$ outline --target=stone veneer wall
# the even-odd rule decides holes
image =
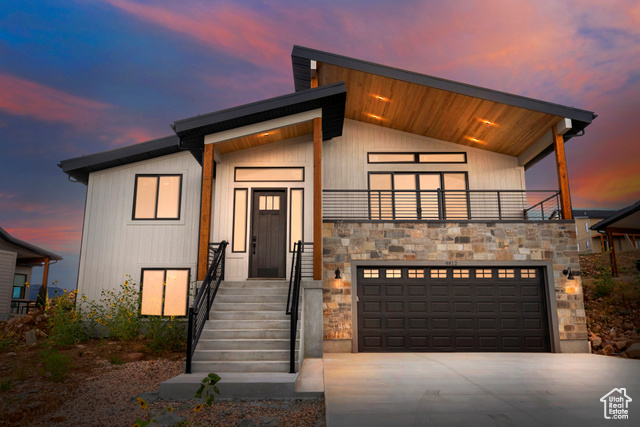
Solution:
[[[362,260],[433,261],[509,261],[550,260],[553,264],[560,340],[588,340],[582,290],[579,274],[580,268],[573,221],[547,221],[549,222],[489,223],[469,222],[383,223],[327,222],[323,224],[323,336],[325,340],[352,340],[352,315],[351,262]],[[570,266],[577,280],[568,281],[561,271]],[[343,281],[334,281],[334,272],[337,268],[342,272]]]

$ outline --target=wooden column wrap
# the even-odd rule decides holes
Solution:
[[[212,195],[212,188],[214,161],[214,148],[213,144],[205,144],[203,158],[202,185],[201,201],[200,224],[198,258],[198,281],[204,280],[208,266],[208,257],[209,239],[211,227]]]
[[[562,219],[573,219],[570,195],[568,176],[564,146],[564,140],[562,135],[558,135],[555,124],[552,128],[552,133],[554,141],[554,149],[556,156],[556,163],[560,194],[560,201],[562,212]]]
[[[607,232],[607,237],[609,242],[611,263],[612,274],[613,278],[618,276],[617,262],[615,248],[613,233]]]
[[[313,121],[314,128],[313,137],[314,144],[313,155],[313,204],[314,208],[313,219],[313,274],[314,280],[322,280],[322,187],[322,118],[315,118]]]
[[[47,294],[47,289],[48,277],[50,260],[49,258],[45,258],[44,263],[43,274],[42,285],[45,289],[45,296],[49,294]]]

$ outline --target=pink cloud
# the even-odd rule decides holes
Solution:
[[[107,104],[75,96],[44,85],[7,74],[0,74],[0,108],[16,115],[30,116],[43,121],[68,123],[79,129],[85,130],[97,124],[101,115],[111,107]]]

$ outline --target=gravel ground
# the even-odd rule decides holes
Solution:
[[[148,413],[139,408],[136,397],[141,397],[148,402],[151,414],[159,416],[160,425],[170,425],[185,419],[194,424],[209,426],[241,426],[245,427],[260,426],[276,427],[283,426],[306,426],[317,427],[324,426],[324,400],[259,401],[223,400],[217,401],[212,407],[204,409],[196,413],[192,410],[200,402],[196,400],[171,402],[158,400],[157,391],[161,382],[182,373],[184,362],[170,360],[159,360],[133,362],[109,369],[98,377],[89,378],[57,412],[42,418],[32,425],[47,426],[131,426],[137,418],[146,419]],[[167,407],[173,407],[173,414],[167,411]],[[224,389],[220,387],[223,398]]]

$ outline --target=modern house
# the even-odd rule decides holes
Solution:
[[[225,361],[217,372],[234,370],[249,360],[246,351],[256,350],[253,370],[267,370],[266,361],[281,369],[269,351],[290,336],[284,312],[295,242],[302,241],[310,269],[303,283],[301,345],[304,357],[330,351],[353,352],[449,351],[588,352],[588,343],[575,232],[563,144],[586,129],[595,117],[592,112],[424,75],[316,50],[295,46],[291,55],[295,93],[173,122],[174,136],[60,162],[61,169],[72,178],[88,185],[78,283],[79,292],[95,299],[102,289],[117,287],[127,273],[142,284],[142,315],[185,315],[189,303],[190,281],[206,281],[210,245],[225,241],[224,278],[193,360]],[[551,153],[556,157],[560,190],[527,191],[524,171]],[[234,348],[231,339],[257,340],[247,348]],[[567,279],[569,267],[575,279]]]
[[[629,248],[640,249],[640,200],[636,203],[614,212],[605,219],[593,225],[591,229],[605,236],[611,250],[611,256],[612,276],[618,276],[616,253],[618,248],[615,242],[623,236]]]
[[[612,239],[613,245],[610,244],[606,234],[600,233],[592,228],[592,226],[605,219],[615,214],[618,211],[614,210],[573,209],[573,216],[576,222],[576,235],[578,252],[582,254],[607,252],[615,245],[615,250],[619,252],[636,249],[640,249],[640,236],[627,233],[617,233],[612,235]]]
[[[0,320],[7,320],[12,312],[18,314],[26,310],[29,297],[29,284],[31,280],[33,266],[44,266],[42,283],[47,284],[49,267],[51,261],[57,262],[63,258],[61,256],[18,239],[12,236],[0,227]]]

